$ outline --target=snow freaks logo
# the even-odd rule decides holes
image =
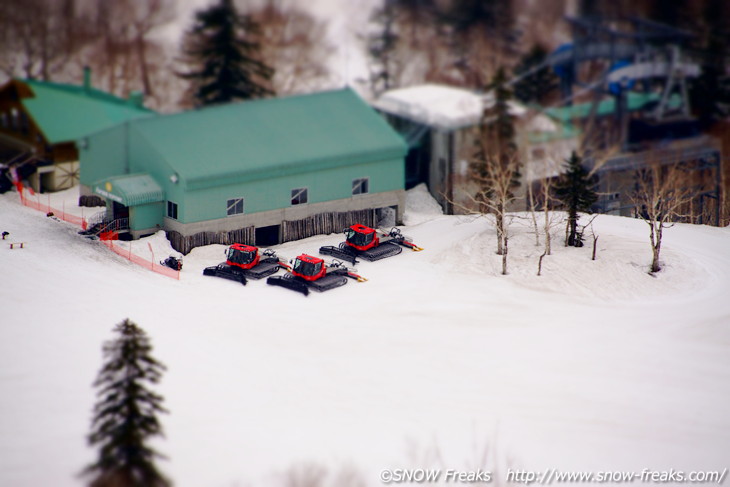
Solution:
[[[481,469],[473,471],[462,471],[451,469],[444,470],[436,469],[385,469],[380,472],[380,479],[384,484],[411,483],[419,484],[434,483],[441,481],[447,483],[467,483],[471,484],[488,483],[492,482],[492,473]]]
[[[689,473],[672,469],[668,471],[654,471],[646,468],[639,472],[623,471],[577,472],[565,472],[550,468],[543,472],[523,470],[515,470],[507,468],[506,479],[507,484],[539,485],[546,485],[574,483],[580,484],[593,483],[605,484],[610,483],[617,484],[634,482],[664,484],[670,483],[677,484],[694,484],[713,483],[719,485],[723,483],[728,472],[727,468],[721,471],[694,471]],[[493,478],[492,472],[479,469],[472,471],[462,471],[451,469],[446,470],[436,469],[385,469],[380,472],[380,480],[385,484],[401,484],[405,483],[422,484],[484,484],[492,482]]]

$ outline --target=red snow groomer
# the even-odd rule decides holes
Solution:
[[[247,282],[247,278],[260,279],[275,273],[281,268],[289,268],[289,265],[282,261],[280,259],[273,250],[267,249],[260,254],[258,247],[235,243],[228,248],[226,252],[227,256],[226,262],[210,267],[205,268],[203,272],[204,275],[224,278],[240,282],[245,285]]]
[[[320,292],[330,290],[345,285],[348,278],[363,282],[367,280],[342,264],[339,260],[327,265],[323,259],[304,254],[297,257],[289,269],[290,273],[282,276],[272,276],[267,279],[267,284],[279,286],[308,295],[310,288]]]
[[[381,232],[378,236],[379,231],[361,224],[355,224],[345,230],[346,240],[337,246],[324,246],[319,249],[320,254],[332,256],[349,262],[355,265],[358,257],[370,261],[374,261],[400,254],[403,246],[414,251],[424,250],[413,243],[409,238],[405,237],[397,227],[393,227],[389,233]]]

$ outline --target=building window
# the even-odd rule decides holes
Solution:
[[[352,180],[352,195],[356,195],[369,193],[369,178],[360,178]]]
[[[178,204],[170,201],[167,201],[167,217],[177,220],[178,216]]]
[[[307,188],[298,188],[291,190],[291,205],[295,205],[304,204],[308,202],[308,192]]]
[[[15,131],[19,130],[19,112],[16,108],[12,108],[11,111],[11,126],[10,128]]]
[[[244,213],[244,198],[236,198],[232,199],[227,199],[227,215],[230,216]]]
[[[22,134],[27,135],[29,132],[29,121],[27,116],[25,112],[20,112],[20,125],[19,129]]]

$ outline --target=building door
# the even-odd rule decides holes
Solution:
[[[113,219],[129,218],[129,209],[128,207],[116,202],[113,202]]]
[[[425,133],[416,144],[411,147],[406,157],[405,164],[406,189],[410,189],[421,183],[429,183],[431,159],[431,138],[430,133]]]
[[[259,247],[265,247],[279,244],[280,235],[279,233],[280,229],[279,225],[271,225],[273,226],[257,227],[255,230],[255,245]]]

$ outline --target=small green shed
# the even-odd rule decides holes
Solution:
[[[373,225],[399,222],[404,208],[404,157],[408,148],[400,136],[350,88],[313,94],[229,104],[169,115],[163,115],[130,121],[79,140],[82,191],[97,194],[108,200],[108,218],[128,219],[130,232],[135,238],[164,228],[176,250],[186,253],[199,244],[242,242],[257,245],[270,245],[322,233],[339,232],[347,225],[357,222]]]

